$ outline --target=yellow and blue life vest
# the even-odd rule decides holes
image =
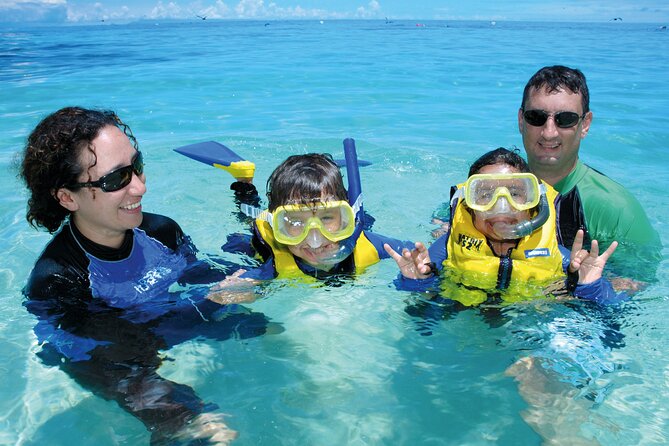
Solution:
[[[486,301],[489,293],[499,293],[504,302],[513,302],[545,296],[542,291],[548,285],[565,278],[562,266],[562,256],[558,246],[555,201],[558,194],[554,189],[546,185],[550,214],[547,222],[531,234],[520,239],[517,246],[511,250],[510,254],[498,257],[489,246],[485,236],[473,225],[473,217],[464,204],[464,199],[457,199],[452,208],[451,231],[447,243],[448,258],[443,262],[445,279],[441,281],[444,296],[468,306],[474,306]]]
[[[268,222],[262,218],[256,218],[255,222],[258,233],[263,240],[272,251],[274,258],[274,266],[279,278],[287,278],[314,279],[301,271],[293,255],[286,245],[279,243],[275,240],[272,228]],[[378,252],[374,246],[361,231],[353,250],[354,262],[356,273],[360,272],[369,266],[376,263],[380,260]]]

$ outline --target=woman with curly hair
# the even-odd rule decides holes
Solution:
[[[44,118],[29,136],[23,155],[21,175],[30,192],[26,219],[33,226],[55,234],[38,259],[24,290],[26,308],[38,318],[35,332],[42,347],[39,355],[46,364],[59,366],[85,388],[106,399],[113,400],[144,423],[152,433],[152,443],[159,444],[185,439],[207,439],[218,444],[227,444],[235,435],[212,410],[217,406],[202,401],[190,387],[164,379],[157,372],[161,362],[158,352],[193,335],[220,306],[207,300],[179,299],[168,288],[203,266],[196,258],[196,249],[177,223],[168,217],[142,212],[142,198],[147,190],[142,154],[130,129],[114,112],[66,107]],[[253,335],[263,332],[264,316],[256,314],[251,326],[257,327]],[[214,337],[224,339],[231,332],[218,325]],[[234,328],[238,333],[240,320]]]

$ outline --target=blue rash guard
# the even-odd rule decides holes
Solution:
[[[72,223],[66,223],[48,244],[36,263],[24,291],[26,308],[37,317],[35,332],[42,348],[38,354],[47,365],[57,365],[85,388],[106,399],[115,401],[125,410],[140,419],[152,433],[152,442],[168,441],[172,434],[182,428],[198,414],[215,409],[215,405],[204,403],[190,387],[164,379],[156,372],[162,362],[158,352],[197,336],[220,340],[232,337],[246,338],[264,334],[268,320],[263,314],[237,310],[238,306],[221,306],[205,299],[206,290],[170,292],[175,283],[210,283],[224,278],[223,271],[196,259],[196,248],[174,220],[160,215],[144,213],[142,225],[127,232],[121,248],[114,249],[97,244],[85,238]]]
[[[179,295],[169,292],[169,287],[181,279],[190,268],[196,270],[201,267],[196,258],[196,250],[190,240],[173,220],[163,216],[145,213],[141,226],[127,232],[123,245],[118,249],[112,249],[95,243],[87,239],[71,224],[64,225],[47,246],[35,265],[24,292],[28,299],[24,305],[39,318],[35,331],[40,342],[50,342],[62,355],[73,361],[89,359],[88,351],[98,345],[108,345],[107,340],[89,336],[81,336],[62,325],[58,318],[66,318],[73,312],[81,316],[85,314],[97,317],[100,313],[121,311],[121,317],[132,323],[145,323],[167,314],[192,309],[202,320],[205,313],[217,308],[211,303],[201,300],[197,305],[191,300],[179,299]]]

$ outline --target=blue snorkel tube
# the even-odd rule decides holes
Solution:
[[[343,142],[344,147],[345,161],[348,185],[347,195],[349,205],[355,210],[355,229],[352,235],[348,238],[339,242],[339,248],[330,258],[321,260],[324,264],[330,264],[334,265],[343,261],[353,253],[356,243],[362,233],[364,225],[364,215],[362,203],[362,197],[360,181],[359,165],[355,145],[355,141],[351,138],[346,138]],[[365,165],[370,164],[363,161]],[[341,166],[340,162],[337,163]]]
[[[347,138],[343,141],[346,166],[348,185],[348,201],[352,208],[357,209],[356,218],[358,222],[358,226],[362,226],[363,213],[361,185],[358,160],[355,145],[355,141],[351,138]]]

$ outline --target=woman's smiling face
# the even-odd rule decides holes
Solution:
[[[96,187],[83,187],[69,191],[72,201],[73,221],[84,236],[97,243],[112,247],[120,246],[126,230],[140,226],[143,217],[142,213],[141,200],[146,190],[144,173],[138,176],[133,172],[130,183],[117,191],[105,192]],[[138,152],[125,134],[115,126],[107,126],[102,128],[91,144],[93,153],[87,148],[82,149],[80,160],[84,167],[80,182],[96,181],[101,177],[119,168],[130,165]]]

